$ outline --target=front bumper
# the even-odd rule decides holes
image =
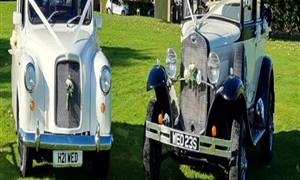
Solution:
[[[202,135],[196,135],[197,136],[199,137],[199,150],[194,150],[179,146],[176,145],[171,142],[171,132],[178,132],[182,133],[187,134],[187,133],[168,127],[164,125],[160,125],[152,122],[146,121],[146,137],[163,143],[165,144],[183,149],[194,152],[199,153],[215,156],[226,158],[230,159],[232,156],[231,144],[231,140],[227,140],[210,137]]]
[[[80,135],[59,135],[47,133],[43,134],[35,133],[30,133],[26,132],[21,129],[19,131],[19,139],[25,146],[40,149],[65,150],[74,150],[93,151],[110,150],[112,145],[113,139],[112,135],[102,136],[99,135],[99,133],[95,135],[90,136]]]

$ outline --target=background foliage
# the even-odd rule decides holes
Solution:
[[[300,4],[299,0],[267,0],[269,3],[271,7],[273,16],[272,21],[272,30],[275,31],[287,32],[290,34],[300,31]]]

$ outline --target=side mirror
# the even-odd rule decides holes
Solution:
[[[14,11],[13,14],[13,24],[16,25],[21,25],[22,23],[22,14],[18,12]]]
[[[100,16],[96,16],[95,19],[96,23],[96,27],[97,29],[101,29],[102,27],[102,17]]]
[[[243,4],[244,8],[246,8],[251,9],[252,5],[252,1],[250,0],[243,0]]]

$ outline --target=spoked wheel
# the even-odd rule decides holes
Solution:
[[[18,141],[18,145],[19,159],[19,169],[22,176],[24,177],[28,175],[28,173],[32,167],[32,159],[30,155],[30,148],[25,146],[22,142],[21,143],[19,139]]]
[[[145,177],[146,180],[155,179],[155,180],[159,179],[160,170],[161,156],[162,151],[162,147],[161,143],[145,137],[144,139],[143,156],[143,161]],[[148,107],[146,119],[146,121],[150,121],[150,123],[153,119],[153,114],[155,103],[154,101],[150,101]]]
[[[273,93],[269,91],[266,97],[268,98],[263,98],[264,107],[266,107],[265,113],[266,123],[266,131],[264,136],[262,140],[261,147],[260,145],[261,155],[262,159],[267,163],[270,163],[272,159],[273,145],[273,133],[274,129],[273,120],[273,105],[274,95]]]
[[[245,125],[242,116],[238,116],[233,120],[231,132],[231,137],[232,145],[231,145],[233,153],[232,152],[233,156],[230,162],[229,173],[229,180],[242,180],[246,179],[247,166],[246,149],[246,145],[245,141],[246,133]]]
[[[106,150],[108,151],[101,151],[98,153],[96,153],[96,156],[93,163],[94,163],[94,173],[100,177],[100,179],[106,179],[108,175],[109,170],[110,156],[110,150]]]

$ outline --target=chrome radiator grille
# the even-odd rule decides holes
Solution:
[[[78,62],[68,61],[62,61],[57,64],[56,71],[56,117],[55,122],[58,127],[65,128],[75,128],[79,127],[80,123],[81,96],[80,87],[80,67]],[[67,81],[71,82],[73,88],[70,90],[67,89]]]
[[[182,80],[181,85],[180,103],[181,115],[182,128],[186,131],[192,133],[200,133],[205,127],[206,120],[207,116],[207,105],[208,107],[207,98],[207,87],[203,84],[194,89],[193,89],[186,83]],[[207,44],[204,38],[197,34],[192,34],[184,40],[182,44],[182,51],[181,74],[183,78],[185,69],[189,69],[189,65],[193,63],[197,69],[201,71],[202,79],[206,81],[207,79],[207,59],[208,49]]]

